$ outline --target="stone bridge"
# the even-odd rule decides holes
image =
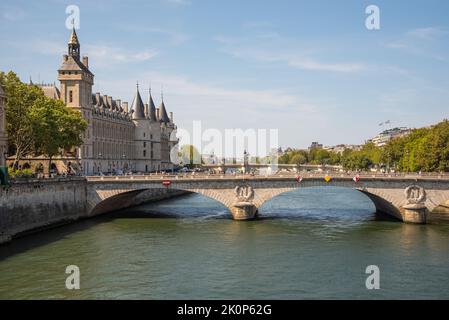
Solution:
[[[256,217],[258,209],[268,200],[282,193],[288,192],[298,188],[317,187],[343,187],[358,190],[370,198],[378,211],[387,214],[405,222],[416,223],[426,223],[427,216],[438,207],[449,208],[449,179],[441,176],[427,177],[391,177],[371,175],[354,177],[342,175],[333,177],[316,175],[304,177],[292,176],[228,176],[201,175],[197,176],[131,176],[109,177],[89,177],[87,184],[87,208],[90,216],[120,208],[120,204],[128,199],[143,196],[147,190],[162,189],[180,190],[197,193],[216,200],[229,208],[235,220],[248,220]]]

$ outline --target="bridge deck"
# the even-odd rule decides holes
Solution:
[[[207,174],[183,174],[173,175],[169,174],[161,175],[147,175],[113,176],[92,176],[86,177],[88,182],[98,182],[103,181],[107,182],[118,181],[158,181],[169,180],[173,182],[178,181],[209,181],[213,180],[226,181],[245,180],[268,181],[280,180],[284,181],[297,179],[298,175],[303,180],[323,180],[327,175],[334,181],[346,181],[353,180],[354,175],[340,174],[331,175],[314,173],[312,174],[299,175],[295,174],[280,174],[264,176],[260,175],[245,175],[241,174],[233,175]],[[418,181],[449,181],[449,176],[440,174],[436,175],[412,175],[359,174],[360,182],[365,181],[383,181],[390,180],[395,181],[399,180]]]

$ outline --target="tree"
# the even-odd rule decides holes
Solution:
[[[307,163],[307,157],[304,153],[300,152],[297,152],[293,154],[289,161],[289,164],[301,165]]]
[[[310,157],[311,163],[316,164],[324,165],[326,164],[330,164],[330,162],[331,156],[329,151],[322,149],[312,149],[310,152]]]
[[[41,89],[36,86],[23,84],[14,72],[11,71],[6,74],[0,72],[0,83],[4,86],[7,97],[6,110],[6,116],[8,137],[9,143],[14,151],[15,155],[14,159],[13,168],[17,168],[19,161],[24,157],[30,154],[34,151],[34,143],[35,137],[32,125],[34,120],[30,111],[33,106],[36,99],[44,97],[44,95]]]
[[[182,164],[190,166],[197,165],[201,164],[202,162],[201,155],[197,149],[192,145],[190,145],[186,144],[181,147],[179,153],[179,157]]]
[[[9,142],[15,154],[13,168],[17,168],[19,162],[22,158],[32,154],[41,155],[45,155],[50,159],[49,164],[49,169],[53,157],[59,154],[64,150],[74,146],[78,146],[83,143],[81,135],[87,128],[87,124],[80,113],[69,108],[61,101],[47,98],[39,87],[22,83],[15,73],[11,71],[8,74],[0,73],[0,83],[4,85],[7,97],[6,111],[7,127]]]
[[[49,173],[51,168],[52,159],[66,149],[75,146],[80,146],[82,143],[81,134],[87,129],[87,124],[80,113],[69,108],[61,101],[48,98],[44,96],[36,100],[31,110],[31,117],[33,120],[32,126],[35,137],[35,147],[36,153],[46,155],[49,159]]]

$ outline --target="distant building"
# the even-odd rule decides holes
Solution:
[[[317,142],[312,142],[312,143],[308,149],[310,150],[319,149],[323,149],[323,145]]]
[[[346,149],[353,150],[360,150],[362,146],[358,145],[340,144],[341,145],[332,146],[328,146],[324,147],[324,150],[331,152],[342,154]]]
[[[5,109],[6,101],[6,96],[3,89],[1,85],[0,86],[0,167],[4,167],[6,166],[5,161],[6,161],[7,149],[7,142],[6,121]]]
[[[202,154],[201,157],[202,161],[204,164],[208,164],[212,165],[219,164],[220,162],[219,158],[213,153],[209,154]]]
[[[385,146],[388,142],[396,138],[402,137],[408,135],[412,130],[412,129],[405,127],[396,127],[398,128],[389,129],[384,131],[380,133],[369,141],[373,142],[377,147]]]

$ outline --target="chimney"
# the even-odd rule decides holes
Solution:
[[[123,102],[123,107],[126,113],[130,112],[129,111],[128,106],[128,102]]]
[[[108,97],[107,95],[103,95],[103,102],[105,107],[108,108],[110,107],[108,103]]]
[[[97,105],[100,105],[100,92],[96,92],[96,97]]]
[[[117,99],[116,102],[118,110],[120,110],[122,108],[121,104],[121,100],[119,99]]]
[[[83,56],[82,61],[85,67],[88,68],[88,56]]]
[[[171,123],[173,123],[173,112],[169,112],[169,118]]]
[[[160,109],[158,108],[156,108],[156,117],[158,121],[160,118]]]
[[[108,103],[111,108],[112,109],[113,109],[112,98],[113,97],[109,96],[106,98],[108,99]]]
[[[68,56],[69,55],[65,54],[63,56],[63,62],[67,62],[68,60]]]
[[[148,118],[149,113],[148,109],[149,111],[148,106],[148,105],[146,102],[144,105],[144,110],[145,118]]]

